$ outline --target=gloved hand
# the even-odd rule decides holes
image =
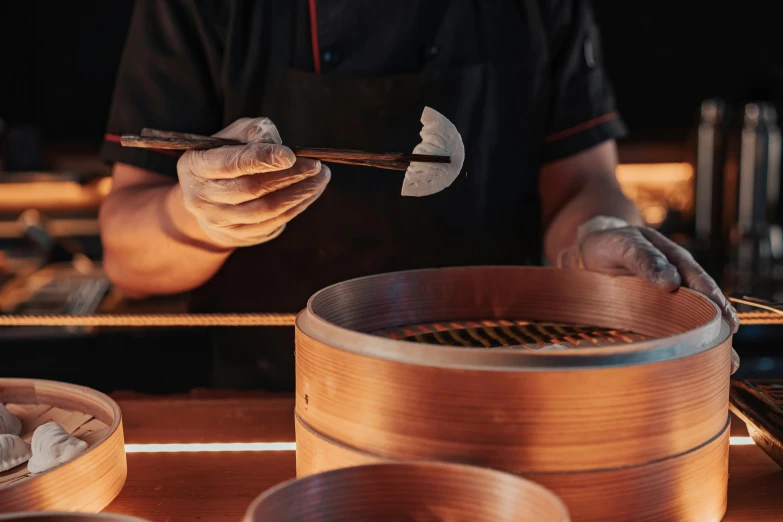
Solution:
[[[267,118],[242,118],[215,134],[216,137],[246,141],[248,145],[228,146],[202,151],[188,151],[181,156],[177,164],[178,176],[186,207],[197,219],[202,229],[217,245],[229,248],[255,245],[277,237],[288,222],[302,212],[322,194],[331,177],[329,169],[318,160],[295,157],[291,150],[283,145],[275,125]]]
[[[694,259],[689,252],[653,229],[633,226],[621,219],[613,217],[597,216],[582,224],[578,229],[576,243],[559,254],[557,264],[564,268],[581,268],[607,274],[630,274],[640,277],[652,285],[667,291],[672,291],[682,285],[702,293],[715,302],[735,334],[740,324],[736,312],[715,282]],[[732,349],[732,374],[739,367],[739,357]]]

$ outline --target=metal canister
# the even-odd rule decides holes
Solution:
[[[727,108],[722,99],[708,99],[703,101],[700,108],[696,139],[695,184],[694,197],[694,232],[696,249],[701,255],[703,264],[710,273],[718,273],[722,268],[728,234],[724,226],[724,190],[725,178],[724,174],[727,150]]]
[[[732,235],[733,249],[733,267],[740,280],[745,280],[771,277],[775,262],[783,258],[783,235],[776,221],[780,194],[780,179],[781,135],[774,106],[767,103],[750,103],[745,105],[743,115],[743,126],[741,131],[738,176],[736,187],[736,212]]]

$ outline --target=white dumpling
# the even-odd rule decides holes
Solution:
[[[438,192],[448,187],[458,176],[463,166],[465,155],[464,145],[461,136],[454,125],[444,116],[430,107],[425,107],[421,117],[422,128],[420,135],[423,141],[414,148],[413,153],[420,154],[450,156],[450,163],[435,163],[411,162],[405,174],[402,190],[402,196],[427,196]]]
[[[20,420],[16,417],[2,404],[0,404],[0,434],[5,434],[18,435],[21,433],[22,425]]]
[[[50,422],[40,426],[35,430],[32,440],[32,456],[28,463],[28,471],[35,473],[41,473],[66,462],[72,459],[86,450],[88,446],[86,442],[72,436],[59,424],[55,422]]]
[[[31,450],[30,445],[18,436],[11,434],[2,434],[0,437],[0,472],[6,471],[26,462],[31,458]]]

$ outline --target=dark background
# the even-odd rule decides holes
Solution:
[[[616,91],[620,109],[631,129],[631,139],[679,140],[693,123],[695,111],[703,98],[720,95],[732,104],[753,99],[783,102],[783,45],[779,33],[780,20],[771,8],[776,1],[749,0],[724,3],[732,8],[719,10],[714,2],[595,0],[595,11],[602,30],[605,60]],[[13,125],[29,122],[40,127],[47,142],[82,140],[101,141],[116,70],[132,8],[133,0],[72,0],[65,2],[46,1],[0,0],[0,117]]]
[[[664,150],[646,144],[682,144],[695,123],[697,110],[703,98],[721,97],[734,106],[750,100],[770,100],[783,109],[783,46],[773,0],[748,0],[724,3],[732,8],[719,9],[713,2],[595,0],[595,11],[603,36],[604,60],[616,92],[619,108],[632,133],[628,139],[643,145],[643,150]],[[116,72],[134,0],[0,0],[0,117],[9,127],[30,129],[44,139],[30,150],[36,152],[40,144],[67,151],[79,150],[94,158],[102,139]],[[72,381],[78,368],[84,375],[78,381],[106,391],[129,388],[162,393],[185,390],[207,382],[209,350],[197,332],[182,333],[161,333],[161,339],[152,340],[148,334],[124,333],[96,337],[89,341],[74,339],[69,345],[57,340],[50,348],[19,346],[19,352],[30,355],[11,360],[18,368],[4,364],[3,374],[29,376],[33,367],[35,376]],[[757,372],[768,375],[779,371],[778,362],[769,356],[772,337],[781,337],[780,329],[742,328],[742,375]],[[123,359],[127,375],[101,372],[100,368],[129,353],[135,353],[132,359]],[[182,367],[182,354],[174,345],[187,346],[187,372],[175,371],[180,380],[172,379],[172,368]],[[61,358],[78,344],[80,358]],[[147,378],[143,387],[138,381],[139,371]],[[650,153],[646,160],[666,161]]]

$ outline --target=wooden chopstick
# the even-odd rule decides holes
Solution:
[[[405,171],[408,167],[410,162],[450,163],[450,156],[397,153],[375,153],[344,149],[334,149],[303,147],[289,147],[296,156],[317,159],[327,162],[366,166],[385,169]],[[237,140],[233,140],[188,133],[182,133],[146,128],[138,135],[121,135],[121,145],[127,147],[172,150],[206,150],[228,145],[242,145],[247,143]]]

